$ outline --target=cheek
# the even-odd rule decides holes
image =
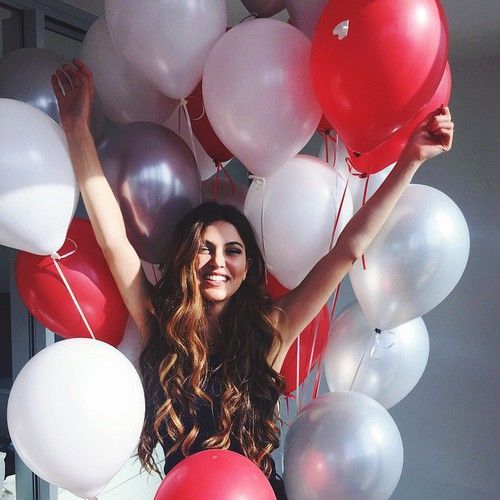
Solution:
[[[196,265],[198,270],[202,269],[210,260],[210,255],[200,254],[197,257],[196,261]]]

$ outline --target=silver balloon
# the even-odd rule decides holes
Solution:
[[[218,181],[216,175],[206,180],[201,182],[202,195],[203,201],[216,201],[222,204],[228,204],[234,206],[243,212],[247,190],[248,189],[234,181],[230,181],[223,172],[219,172]]]
[[[291,24],[299,29],[307,36],[312,39],[315,29],[321,14],[328,1],[329,0],[285,0],[286,6],[290,16]]]
[[[332,324],[327,348],[324,357],[324,364],[326,377],[330,391],[353,391],[365,394],[389,409],[400,401],[411,391],[421,378],[427,364],[429,353],[429,340],[426,326],[421,318],[417,318],[394,329],[378,333],[371,329],[358,303],[354,302],[346,308]]]
[[[412,184],[408,186],[384,226],[365,253],[366,271],[360,261],[356,262],[350,273],[351,282],[357,298],[372,327],[387,330],[427,313],[442,301],[455,287],[463,273],[469,256],[470,240],[467,224],[462,213],[458,207],[448,196],[436,189],[428,186]]]
[[[201,183],[194,156],[185,142],[167,128],[157,124],[146,122],[135,122],[117,128],[101,146],[99,152],[106,176],[119,202],[126,224],[128,237],[141,258],[149,262],[160,263],[165,257],[165,251],[172,233],[179,221],[201,201]]]
[[[0,61],[0,97],[15,99],[31,105],[41,110],[55,121],[60,124],[58,105],[51,84],[51,75],[67,61],[64,56],[48,49],[38,48],[24,48],[6,54]]]
[[[250,13],[254,14],[259,17],[270,17],[276,14],[281,11],[285,8],[285,0],[241,0],[243,4]]]
[[[137,121],[147,121],[162,123],[171,115],[178,103],[162,94],[150,83],[146,79],[139,75],[127,60],[113,45],[105,19],[103,17],[96,20],[87,32],[82,47],[81,57],[87,64],[93,73],[95,88],[107,116],[116,123],[121,124]]]
[[[402,471],[403,459],[403,447],[400,434],[394,421],[387,411],[377,402],[362,394],[354,392],[338,392],[322,395],[307,405],[294,421],[287,434],[284,447],[284,479],[287,495],[290,500],[385,500],[389,498],[397,486]]]

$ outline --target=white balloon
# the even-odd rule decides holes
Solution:
[[[225,33],[227,22],[226,0],[105,0],[105,13],[111,35],[115,45],[139,71],[146,78],[165,94],[174,99],[179,99],[190,95],[202,78],[203,68],[214,43]]]
[[[115,348],[103,342],[90,339],[77,338],[58,342],[44,349],[27,362],[15,380],[9,396],[7,415],[9,431],[17,452],[28,467],[41,478],[85,498],[97,496],[126,462],[137,447],[142,429],[145,411],[144,393],[138,374],[130,362]]]
[[[105,113],[110,119],[119,124],[124,124],[136,121],[148,121],[162,124],[169,117],[177,106],[177,102],[160,93],[151,83],[141,76],[137,72],[126,59],[114,46],[104,16],[95,21],[87,32],[83,42],[81,56],[92,71],[95,88]]]
[[[286,23],[271,19],[258,19],[242,23],[228,31],[216,44],[207,61],[203,77],[203,94],[206,111],[213,129],[224,145],[254,174],[265,176],[295,156],[307,143],[312,136],[321,118],[321,110],[315,96],[309,71],[311,43],[300,31]]]
[[[321,395],[305,407],[294,421],[286,436],[284,448],[284,479],[287,495],[290,500],[387,500],[396,488],[402,471],[403,459],[403,449],[401,437],[396,424],[387,411],[377,402],[362,394],[354,392],[337,392]]]
[[[300,283],[318,261],[329,251],[335,221],[344,191],[345,181],[331,168],[324,162],[312,156],[298,155],[270,174],[264,181],[257,179],[253,181],[248,191],[244,210],[254,229],[269,270],[286,288],[293,289]],[[352,202],[347,191],[335,233],[334,242],[352,215]]]
[[[290,20],[291,24],[301,30],[308,38],[312,39],[315,29],[322,12],[329,0],[285,0],[286,6],[290,16]]]
[[[349,180],[349,184],[348,188],[351,194],[353,205],[353,210],[355,214],[363,204],[363,199],[366,183],[369,183],[366,191],[365,202],[375,193],[387,177],[393,168],[394,164],[389,166],[378,172],[365,177],[365,174],[361,174],[354,169],[350,172],[346,159],[349,156],[343,142],[337,136],[336,153],[333,150],[333,145],[330,141],[328,144],[328,163],[332,165],[335,160],[334,166],[342,177]],[[326,148],[324,143],[320,146],[319,158],[326,160]]]
[[[40,110],[22,102],[9,99],[0,98],[0,244],[42,255],[48,255],[58,250],[63,244],[78,201],[79,192],[64,133],[58,124]]]
[[[411,391],[421,378],[427,364],[429,353],[429,340],[426,327],[422,319],[417,318],[391,330],[378,333],[371,329],[358,303],[354,302],[343,311],[331,326],[331,331],[324,357],[325,374],[331,392],[355,391],[367,395],[389,409],[400,401]]]
[[[366,271],[358,260],[351,270],[350,277],[354,292],[372,328],[387,330],[427,313],[437,305],[453,290],[463,273],[469,256],[470,240],[467,224],[462,213],[458,207],[448,196],[436,189],[428,186],[412,184],[408,186],[381,230],[365,253]]]

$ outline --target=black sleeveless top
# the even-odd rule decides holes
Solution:
[[[217,428],[220,417],[220,412],[222,389],[222,381],[219,375],[222,364],[222,359],[220,355],[211,355],[208,361],[209,375],[206,386],[204,390],[212,398],[213,406],[200,398],[196,402],[196,407],[198,422],[200,428],[200,432],[191,447],[189,453],[193,454],[204,450],[203,442],[217,433]],[[165,454],[165,462],[164,471],[165,475],[185,457],[179,447],[173,454],[167,456],[167,452],[174,443],[164,430],[163,435],[163,447]],[[269,480],[278,500],[286,500],[285,490],[281,478],[277,475],[274,462],[273,460],[272,465],[272,473]],[[231,439],[229,450],[233,451],[242,454],[244,454],[237,440]],[[184,416],[182,420],[184,425],[189,428],[194,424],[189,417]]]

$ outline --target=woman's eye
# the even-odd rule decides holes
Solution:
[[[241,250],[237,248],[232,248],[234,249],[228,249],[227,252],[230,253],[237,254],[241,254]]]
[[[203,246],[199,248],[199,252],[202,253],[209,253],[209,251],[208,247],[204,246]]]

